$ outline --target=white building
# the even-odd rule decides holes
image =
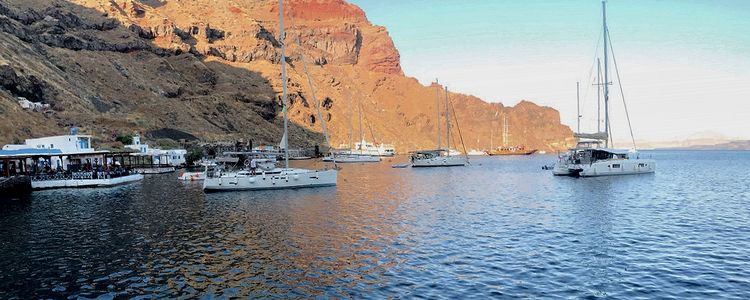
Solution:
[[[150,148],[148,145],[141,142],[140,135],[135,135],[131,145],[125,145],[126,148],[138,151],[139,152],[132,155],[151,156],[153,159],[154,164],[165,164],[173,166],[180,166],[186,163],[185,157],[188,151],[184,149],[171,149],[165,150],[154,148]]]
[[[23,154],[23,150],[32,149],[36,150],[31,152],[37,152],[41,149],[58,149],[65,154],[75,154],[92,152],[96,151],[91,146],[91,136],[85,135],[76,135],[74,130],[70,135],[55,136],[30,139],[26,139],[24,144],[9,144],[4,146],[2,150],[15,150],[21,154]]]
[[[77,128],[72,128],[69,135],[65,135],[30,139],[26,139],[24,144],[8,144],[4,146],[0,152],[0,156],[19,155],[34,155],[45,154],[54,155],[49,163],[50,167],[55,168],[59,167],[66,169],[70,162],[66,155],[82,155],[91,154],[91,157],[85,156],[80,156],[84,159],[88,158],[93,162],[95,155],[108,152],[109,151],[98,151],[93,148],[91,142],[91,136],[87,135],[77,135]],[[26,163],[32,163],[29,159]]]

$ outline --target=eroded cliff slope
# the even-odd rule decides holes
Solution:
[[[122,133],[170,128],[178,129],[207,140],[253,139],[257,142],[276,142],[281,138],[278,13],[275,1],[243,0],[220,1],[206,0],[0,0],[0,44],[5,50],[0,55],[0,112],[7,121],[0,124],[0,143],[33,136],[64,133],[67,127],[75,125],[106,140]],[[398,53],[385,28],[370,24],[362,10],[341,0],[289,0],[285,9],[289,68],[290,114],[293,125],[291,142],[302,146],[322,143],[321,126],[303,64],[304,59],[335,146],[349,140],[350,98],[352,110],[363,109],[366,139],[396,144],[400,151],[435,146],[436,125],[444,120],[436,115],[435,94],[439,86],[424,86],[403,74]],[[477,98],[459,94],[450,94],[467,148],[489,148],[490,136],[499,144],[501,128],[500,116],[507,115],[510,125],[511,143],[543,149],[564,148],[572,134],[568,127],[561,125],[557,111],[525,101],[513,107],[487,103]],[[37,112],[21,109],[16,102],[18,97],[51,105],[48,112]],[[458,128],[453,127],[457,145]],[[354,132],[360,131],[355,120]]]

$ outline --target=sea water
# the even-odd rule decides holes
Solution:
[[[390,168],[406,158],[392,158],[380,163],[344,165],[335,188],[203,194],[200,183],[178,181],[175,174],[151,176],[139,183],[107,189],[55,190],[35,192],[30,199],[0,205],[0,298],[224,297],[449,298],[648,298],[705,299],[750,297],[750,152],[656,151],[643,154],[657,159],[657,174],[594,178],[555,177],[540,168],[557,160],[553,154],[522,157],[474,157],[468,167],[409,169]]]

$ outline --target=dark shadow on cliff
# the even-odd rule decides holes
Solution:
[[[283,121],[280,117],[280,99],[267,79],[257,72],[231,65],[216,58],[209,58],[197,52],[161,48],[154,43],[155,36],[134,25],[126,26],[106,13],[66,1],[6,0],[0,3],[0,44],[4,44],[6,50],[2,57],[7,63],[0,72],[0,82],[4,88],[0,96],[14,102],[17,97],[25,97],[34,102],[51,104],[54,111],[48,118],[54,119],[59,133],[67,132],[67,126],[79,126],[107,141],[119,133],[136,131],[173,130],[213,141],[232,141],[239,138],[275,144],[281,139]],[[323,142],[323,135],[290,122],[290,143],[295,146],[310,146]],[[34,128],[28,128],[8,137],[27,138],[35,132]],[[143,3],[155,7],[164,3],[154,0]],[[43,116],[30,115],[36,119]]]

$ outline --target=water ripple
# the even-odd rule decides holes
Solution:
[[[202,194],[199,184],[178,182],[172,175],[150,177],[137,184],[109,189],[43,191],[33,195],[30,201],[0,206],[0,251],[6,255],[0,263],[0,299],[27,298],[230,298],[234,297],[333,298],[605,298],[621,299],[644,298],[750,298],[750,206],[746,205],[750,199],[750,152],[655,152],[660,172],[654,175],[586,179],[554,178],[538,168],[555,157],[479,158],[468,168],[427,169],[390,169],[389,164],[344,166],[338,188],[262,192]]]

